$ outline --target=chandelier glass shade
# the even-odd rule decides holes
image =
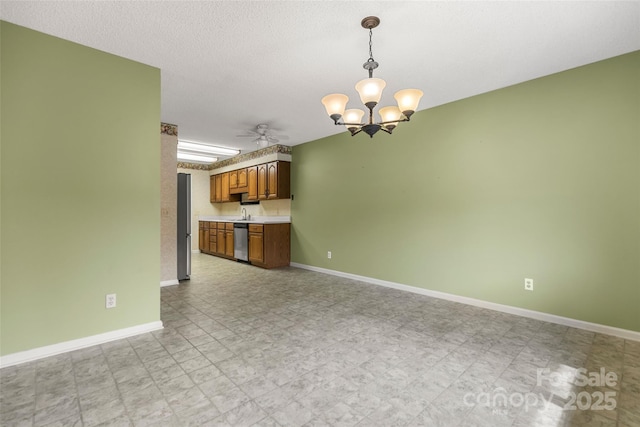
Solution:
[[[373,59],[372,50],[372,29],[378,26],[380,22],[379,18],[372,16],[363,19],[361,23],[362,27],[369,30],[369,59],[362,66],[368,71],[369,77],[358,82],[355,86],[361,101],[368,108],[368,122],[361,121],[366,112],[358,109],[345,109],[349,99],[347,95],[336,93],[325,96],[321,101],[324,106],[329,117],[333,120],[335,125],[343,125],[349,130],[352,136],[363,131],[371,137],[380,130],[390,134],[399,122],[409,121],[411,116],[416,110],[423,92],[417,89],[406,89],[396,92],[394,96],[398,106],[390,106],[379,109],[380,121],[375,122],[373,110],[379,103],[386,84],[384,80],[373,77],[373,70],[377,68],[379,64]]]

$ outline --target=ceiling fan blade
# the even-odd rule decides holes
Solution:
[[[276,143],[282,140],[288,140],[290,136],[277,134],[274,133],[275,129],[271,129],[268,125],[264,124],[260,124],[256,126],[255,130],[246,130],[247,134],[240,134],[235,137],[258,137],[251,142],[256,142],[259,146],[266,147],[270,143]]]

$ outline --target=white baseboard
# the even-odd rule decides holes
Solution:
[[[432,297],[479,307],[520,316],[590,331],[636,341],[640,341],[640,332],[636,331],[623,329],[605,325],[588,322],[532,310],[485,301],[467,297],[431,290],[383,280],[309,265],[291,262],[290,266],[355,280]]]
[[[179,285],[179,281],[177,279],[173,279],[171,280],[161,281],[160,283],[160,287],[170,286],[175,285]]]
[[[33,349],[16,353],[6,355],[0,357],[0,368],[3,368],[51,356],[117,340],[157,330],[163,329],[162,321],[157,321],[100,334]]]

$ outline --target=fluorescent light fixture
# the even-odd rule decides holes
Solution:
[[[178,152],[177,155],[178,160],[192,161],[195,162],[211,163],[215,162],[219,159],[218,158],[209,156],[193,154],[188,153]]]
[[[235,156],[241,152],[238,150],[221,147],[214,146],[194,141],[182,140],[178,140],[178,149],[182,149],[197,152],[205,153],[222,155],[227,156]]]

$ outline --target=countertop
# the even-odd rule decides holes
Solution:
[[[237,223],[260,224],[270,224],[287,223],[291,223],[291,216],[257,216],[253,217],[249,220],[242,220],[240,216],[199,216],[198,219],[200,221],[207,221],[226,222]]]

